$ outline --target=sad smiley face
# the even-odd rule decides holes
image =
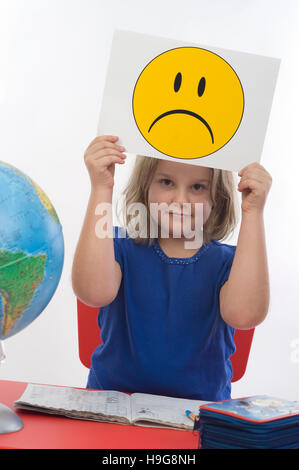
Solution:
[[[214,153],[226,144],[236,132],[242,119],[244,108],[244,96],[241,83],[236,73],[230,65],[218,55],[205,49],[193,47],[183,47],[169,50],[154,58],[142,71],[136,82],[133,95],[133,113],[138,129],[149,144],[160,152],[172,157],[184,159],[200,158]]]

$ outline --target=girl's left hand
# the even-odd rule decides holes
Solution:
[[[242,192],[242,212],[262,212],[266,201],[267,195],[270,189],[272,182],[272,176],[266,171],[264,167],[257,162],[253,162],[239,171],[238,175],[242,177],[238,185],[238,190]]]

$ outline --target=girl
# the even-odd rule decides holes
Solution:
[[[114,227],[114,238],[98,238],[94,229],[99,218],[94,211],[100,202],[112,203],[115,163],[125,163],[125,148],[116,144],[118,136],[101,136],[95,138],[87,148],[84,157],[91,181],[91,192],[85,219],[74,258],[72,273],[73,290],[79,299],[86,304],[100,308],[98,320],[103,342],[93,353],[87,388],[117,390],[125,392],[139,392],[209,401],[225,400],[231,397],[232,368],[230,358],[235,349],[233,337],[235,329],[250,329],[262,322],[266,316],[269,304],[269,284],[263,218],[263,210],[272,179],[268,172],[258,163],[249,164],[238,173],[241,178],[237,189],[242,192],[242,218],[237,245],[233,246],[219,241],[232,232],[237,223],[236,194],[232,172],[137,155],[134,169],[124,193],[127,207],[134,202],[142,203],[149,209],[151,203],[165,203],[169,208],[169,238],[162,238],[163,220],[158,216],[155,221],[159,229],[157,238],[151,238],[147,223],[147,237],[132,238],[126,230],[126,237],[119,237],[118,227]],[[200,247],[186,249],[184,233],[180,238],[172,236],[179,220],[183,220],[184,202],[191,205],[190,222],[194,228],[195,203],[201,203],[203,208],[203,239]],[[124,212],[124,226],[128,228],[130,217]],[[148,221],[153,217],[148,209]]]

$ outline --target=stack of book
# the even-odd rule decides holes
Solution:
[[[201,449],[209,449],[213,448],[228,449],[295,449],[299,448],[299,403],[297,402],[276,398],[266,395],[259,395],[238,399],[234,399],[207,404],[200,406],[200,420],[199,424],[200,436],[200,441],[199,445]]]

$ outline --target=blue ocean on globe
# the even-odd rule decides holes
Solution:
[[[18,169],[0,160],[0,340],[5,339],[21,331],[41,314],[52,298],[59,283],[63,267],[64,257],[64,241],[61,223],[53,206],[44,191],[32,180]]]

